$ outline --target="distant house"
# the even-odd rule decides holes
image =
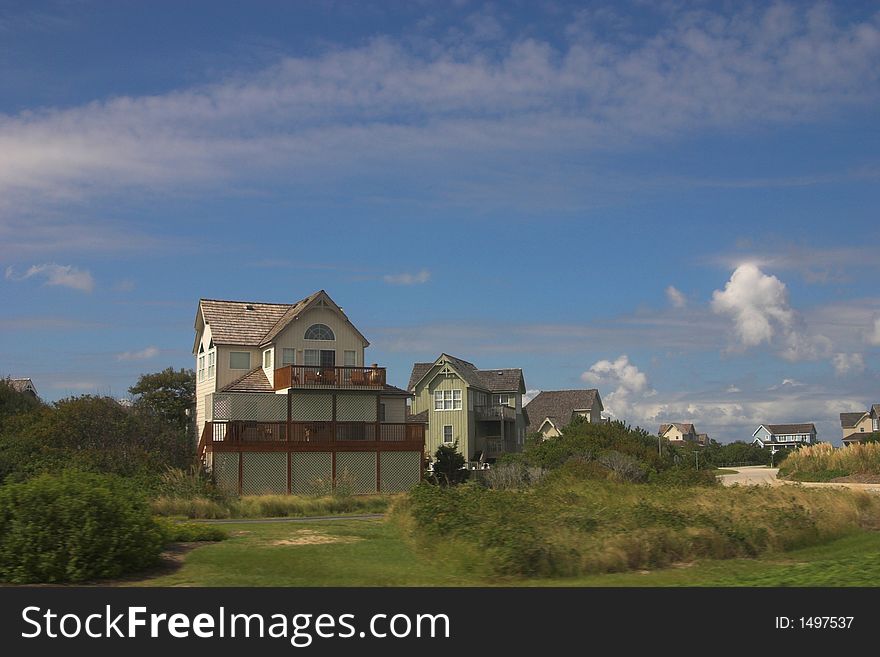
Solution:
[[[28,394],[37,399],[38,394],[31,378],[9,378],[5,380],[16,391],[24,394]]]
[[[522,403],[525,386],[522,370],[518,368],[479,369],[471,362],[443,353],[433,362],[414,363],[407,390],[414,395],[411,410],[410,422],[427,422],[426,447],[429,455],[433,455],[439,446],[457,444],[460,452],[469,460],[499,457],[502,453],[521,451],[524,440],[525,424]]]
[[[842,440],[845,445],[862,442],[867,435],[880,431],[880,404],[873,404],[870,410],[862,412],[846,413],[841,413],[840,417],[842,432]]]
[[[705,446],[709,444],[709,438],[707,434],[703,433],[697,433],[692,423],[669,423],[667,424],[661,424],[658,431],[659,436],[666,439],[672,444],[679,444],[690,443]]]
[[[753,434],[753,444],[770,449],[772,454],[785,449],[790,449],[818,443],[816,427],[813,423],[802,423],[800,424],[763,424],[758,427]]]
[[[524,409],[527,420],[527,433],[541,433],[544,439],[560,436],[564,428],[576,417],[582,417],[592,423],[602,422],[601,414],[604,409],[598,390],[594,389],[577,389],[573,390],[542,391],[527,404]]]

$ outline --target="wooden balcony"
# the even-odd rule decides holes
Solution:
[[[227,421],[229,422],[207,422],[199,444],[199,454],[215,451],[255,452],[277,451],[423,451],[425,424],[417,423],[341,422],[337,421],[289,422]]]
[[[274,380],[273,385],[275,390],[282,390],[290,388],[305,388],[369,389],[382,388],[386,385],[386,371],[384,367],[362,367],[342,366],[328,367],[297,365],[286,365],[274,370]]]
[[[476,420],[481,421],[497,421],[502,420],[515,421],[516,417],[516,409],[506,405],[494,404],[492,405],[475,406],[474,409]]]

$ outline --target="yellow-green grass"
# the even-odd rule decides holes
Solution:
[[[171,574],[139,581],[125,581],[126,586],[287,586],[295,587],[336,586],[635,586],[880,586],[880,532],[858,531],[826,543],[787,552],[777,552],[754,559],[700,560],[677,564],[669,568],[565,578],[521,578],[475,575],[455,568],[449,561],[423,558],[403,537],[395,524],[380,520],[339,520],[328,522],[294,523],[246,523],[223,525],[230,535],[226,541],[204,545],[188,553],[181,568]],[[295,544],[308,536],[327,537],[341,541],[310,544]]]
[[[392,518],[415,549],[427,559],[441,559],[463,572],[501,576],[540,577],[576,576],[661,568],[675,563],[706,559],[730,559],[761,556],[827,542],[864,529],[880,528],[880,496],[857,491],[793,487],[707,487],[677,488],[561,478],[531,490],[497,491],[466,487],[455,489],[419,488],[393,508]]]
[[[785,459],[780,466],[779,476],[804,481],[826,481],[835,477],[859,474],[880,474],[880,443],[855,444],[837,449],[826,442],[792,451]]]
[[[395,496],[387,495],[339,496],[310,497],[290,495],[260,495],[234,498],[224,501],[215,500],[204,497],[160,497],[152,501],[152,509],[155,515],[199,519],[324,516],[346,514],[385,513]]]

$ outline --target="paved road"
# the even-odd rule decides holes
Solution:
[[[798,482],[781,480],[777,479],[778,468],[770,468],[762,466],[747,466],[749,467],[726,468],[736,470],[736,474],[719,475],[722,485],[729,486],[736,484],[745,485],[799,485],[812,488],[825,488],[829,487],[846,488],[874,493],[880,493],[880,484],[842,483],[820,482]]]
[[[730,468],[736,470],[735,474],[718,475],[723,485],[730,486],[735,484],[746,485],[775,485],[779,483],[777,479],[778,468],[770,468],[763,466],[746,466],[748,467]]]

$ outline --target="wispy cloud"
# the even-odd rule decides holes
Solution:
[[[23,281],[33,277],[43,278],[45,285],[66,287],[83,292],[90,293],[94,288],[94,279],[88,271],[78,269],[70,265],[60,265],[52,263],[32,266],[22,274],[16,274],[12,266],[7,267],[5,274],[6,280]]]
[[[867,343],[874,346],[880,346],[880,317],[877,317],[873,322],[871,329],[867,332],[865,338]]]
[[[119,361],[135,361],[152,359],[159,355],[160,351],[156,346],[149,346],[139,351],[128,351],[117,354],[116,359]]]
[[[687,299],[684,294],[675,287],[671,285],[666,288],[666,295],[668,300],[673,307],[679,309],[684,308],[687,304]]]
[[[417,273],[407,273],[391,274],[383,276],[383,279],[386,283],[394,285],[415,285],[427,283],[432,276],[428,270],[423,269]]]
[[[850,354],[844,353],[836,353],[832,359],[832,364],[835,370],[836,376],[845,376],[851,373],[862,373],[866,368],[864,357],[861,353],[854,353]]]
[[[625,25],[607,33],[588,21],[572,21],[562,45],[532,37],[507,38],[492,15],[473,16],[470,31],[460,39],[424,44],[380,37],[358,48],[329,48],[315,57],[285,57],[266,69],[223,77],[223,81],[151,96],[127,96],[96,100],[80,107],[31,109],[16,115],[0,115],[0,196],[19,210],[41,200],[77,198],[118,191],[161,191],[262,181],[273,175],[310,181],[359,173],[438,180],[428,173],[442,167],[453,185],[470,181],[494,163],[523,162],[517,170],[505,172],[511,187],[547,183],[535,176],[534,155],[548,156],[631,148],[648,140],[667,140],[702,129],[730,130],[815,121],[839,109],[874,106],[878,99],[880,31],[876,17],[855,21],[822,5],[807,7],[777,4],[725,13],[684,8],[669,11],[654,31],[645,34]]]

